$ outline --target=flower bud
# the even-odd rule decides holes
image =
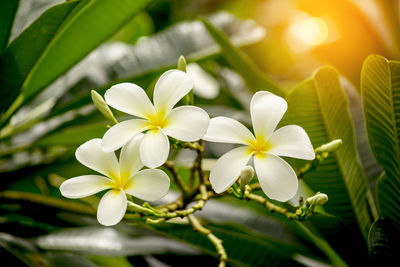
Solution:
[[[185,72],[186,72],[186,66],[187,64],[185,59],[184,56],[180,56],[178,61],[177,68],[182,71]]]
[[[306,203],[310,204],[312,206],[323,206],[328,200],[328,196],[326,194],[318,192],[313,196],[306,199]]]
[[[99,111],[101,112],[103,116],[112,121],[116,124],[118,122],[114,116],[108,105],[106,103],[102,96],[94,90],[91,90],[91,97],[93,102],[96,106]]]
[[[250,166],[246,166],[242,169],[239,180],[241,186],[243,186],[247,185],[251,181],[254,176],[254,169]]]
[[[328,143],[321,145],[318,149],[317,147],[316,152],[331,152],[335,151],[341,146],[342,142],[342,140],[340,139],[336,139]]]

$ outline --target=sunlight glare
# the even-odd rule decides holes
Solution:
[[[323,43],[327,40],[328,36],[328,27],[326,23],[323,19],[314,17],[310,18],[308,18],[303,21],[300,26],[297,33],[301,39],[302,40],[309,45],[315,46],[319,45]]]

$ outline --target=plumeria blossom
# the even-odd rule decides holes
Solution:
[[[228,189],[238,178],[242,170],[253,156],[255,170],[259,180],[262,189],[269,198],[281,201],[286,201],[292,198],[296,194],[298,186],[297,176],[291,166],[278,156],[284,156],[302,159],[311,160],[315,158],[315,154],[311,143],[307,134],[300,126],[294,125],[290,125],[274,130],[277,126],[287,109],[287,104],[285,100],[271,93],[264,91],[260,91],[255,94],[252,99],[250,105],[250,111],[253,125],[254,135],[244,125],[233,119],[225,117],[217,117],[210,120],[210,124],[208,130],[203,139],[207,141],[241,144],[244,145],[233,149],[219,158],[211,170],[210,175],[210,181],[213,188],[218,194]]]
[[[86,197],[97,193],[104,190],[108,190],[101,199],[98,206],[97,214],[97,218],[100,223],[106,226],[115,225],[123,218],[127,208],[127,200],[126,193],[146,201],[155,201],[166,195],[169,189],[170,181],[166,173],[158,169],[150,169],[140,170],[143,166],[139,156],[140,143],[144,137],[143,134],[139,134],[125,145],[122,148],[118,162],[115,152],[104,152],[101,148],[101,139],[92,139],[81,145],[76,151],[76,158],[84,165],[102,174],[103,175],[84,175],[69,179],[61,184],[60,189],[63,196],[74,199]]]
[[[109,152],[114,151],[122,146],[130,140],[136,135],[141,132],[147,131],[140,146],[140,157],[145,166],[155,168],[162,165],[167,160],[170,146],[168,136],[172,137],[179,140],[191,142],[201,139],[207,130],[209,123],[209,116],[203,109],[192,106],[183,106],[172,108],[193,88],[193,82],[189,76],[184,72],[179,70],[169,70],[162,75],[157,82],[154,89],[153,105],[143,89],[134,84],[128,83],[124,83],[118,84],[110,88],[105,94],[105,99],[108,105],[123,112],[139,117],[121,122],[115,125],[106,132],[103,138],[102,145],[103,150]]]

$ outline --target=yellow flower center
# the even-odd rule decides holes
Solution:
[[[125,190],[131,186],[131,181],[129,181],[129,173],[121,172],[120,174],[116,174],[110,175],[110,178],[114,181],[109,185],[114,189],[120,189]]]
[[[160,128],[162,129],[167,126],[167,120],[165,115],[164,112],[158,112],[157,114],[153,115],[149,115],[148,117],[150,129],[156,129]]]
[[[255,156],[261,157],[265,157],[265,153],[271,149],[271,145],[269,142],[265,141],[263,137],[258,137],[254,140],[252,140],[248,142],[249,148],[249,153],[254,153]]]

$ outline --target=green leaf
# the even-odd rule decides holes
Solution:
[[[390,219],[395,226],[400,230],[400,183],[396,180],[384,173],[378,180],[377,185],[377,191],[378,203],[381,216]]]
[[[303,82],[292,91],[288,97],[288,111],[284,119],[285,124],[297,124],[303,127],[309,135],[314,147],[319,146],[335,139],[342,139],[343,144],[336,152],[331,154],[316,170],[306,175],[305,180],[313,190],[325,193],[329,196],[329,201],[324,207],[326,211],[343,219],[351,234],[357,235],[358,230],[355,222],[357,222],[365,241],[372,222],[368,206],[369,197],[366,179],[357,153],[354,135],[354,130],[349,111],[348,102],[339,81],[339,76],[336,70],[330,67],[321,67],[313,77]]]
[[[361,90],[364,114],[369,144],[376,160],[385,170],[385,175],[382,175],[378,181],[378,203],[380,208],[381,216],[390,218],[398,229],[400,229],[400,62],[396,61],[390,61],[378,55],[371,55],[365,61],[362,69],[361,78]]]
[[[397,253],[400,249],[399,236],[400,233],[394,228],[390,220],[386,219],[379,219],[372,224],[369,234],[368,243],[369,253],[371,262],[370,263],[371,266],[390,266],[396,259]]]
[[[3,0],[1,1],[0,2],[0,26],[1,24],[0,31],[0,54],[7,45],[9,40],[13,24],[14,19],[18,8],[19,2],[19,0]]]
[[[94,255],[88,257],[93,262],[99,266],[106,267],[111,267],[115,266],[124,267],[131,267],[133,266],[126,257],[117,257]]]
[[[69,19],[56,35],[34,67],[28,77],[23,86],[23,93],[26,99],[28,99],[36,94],[42,89],[68,70],[91,51],[112,36],[129,21],[134,15],[142,10],[149,4],[151,0],[138,0],[134,1],[128,0],[93,0],[84,6]]]
[[[119,31],[124,25],[130,21],[135,14],[143,10],[149,4],[151,0],[138,0],[134,1],[128,0],[92,0],[78,10],[63,24],[61,28],[56,34],[32,69],[25,81],[22,88],[22,96],[24,103],[40,92],[44,88],[63,74],[83,58],[91,51]]]
[[[0,101],[0,112],[3,113],[11,104],[20,92],[20,89],[26,77],[32,69],[34,65],[59,29],[63,22],[78,3],[77,1],[71,1],[52,7],[45,12],[19,36],[9,45],[0,58],[0,97],[3,101]]]
[[[292,259],[298,253],[302,252],[301,248],[287,245],[285,243],[263,236],[261,236],[234,226],[222,225],[224,226],[206,225],[207,228],[213,231],[214,235],[223,240],[223,244],[228,255],[228,260],[232,265],[247,266],[295,266],[300,265]],[[212,243],[204,236],[196,232],[188,225],[168,224],[151,227],[158,232],[169,237],[184,241],[195,246],[210,255],[216,256],[216,252]]]
[[[19,260],[19,261],[11,257],[6,257],[10,255],[2,254],[2,260],[8,260],[12,259],[14,261],[13,264],[23,265],[24,262],[28,266],[44,266],[48,265],[47,260],[37,251],[36,247],[32,245],[29,241],[12,235],[7,233],[0,233],[0,248],[1,248],[7,251]]]
[[[343,260],[332,248],[325,240],[320,237],[316,235],[308,228],[303,224],[297,221],[296,220],[297,225],[303,230],[319,249],[325,253],[325,254],[329,259],[334,266],[349,266]]]
[[[389,61],[380,56],[372,55],[367,58],[364,63],[361,75],[361,91],[363,104],[363,108],[367,131],[370,146],[376,160],[384,169],[389,177],[396,177],[400,180],[400,84],[400,62],[394,61]]]
[[[91,102],[89,90],[96,86],[96,91],[102,94],[110,87],[116,83],[124,81],[136,83],[145,88],[159,75],[164,71],[170,68],[176,68],[176,64],[179,57],[183,55],[188,62],[199,61],[204,61],[219,54],[217,47],[213,40],[209,35],[207,31],[199,21],[189,21],[178,22],[164,30],[142,40],[133,46],[126,45],[122,48],[126,51],[123,56],[114,62],[108,62],[104,59],[109,51],[117,48],[121,48],[122,44],[118,43],[110,45],[97,50],[91,56],[92,60],[89,62],[84,62],[84,67],[80,66],[79,73],[82,77],[82,69],[92,69],[97,68],[101,70],[100,74],[105,73],[105,77],[109,83],[99,89],[98,84],[91,82],[86,88],[79,88],[80,93],[86,89],[89,93],[71,96],[70,91],[64,96],[67,101],[59,101],[51,115],[59,114],[73,108],[79,107],[87,104]],[[208,17],[215,27],[222,30],[231,40],[235,40],[238,46],[255,43],[260,40],[260,26],[256,24],[248,24],[228,13],[224,12],[219,12]],[[75,85],[81,83],[86,84],[87,80],[91,81],[90,77],[81,78],[71,77],[67,77],[68,81],[73,80]],[[227,97],[221,94],[221,99],[223,100]],[[109,80],[110,76],[114,78],[114,81]],[[196,35],[196,39],[191,37]]]
[[[144,231],[138,227],[134,227],[130,224],[130,229],[135,231],[134,235],[130,236],[121,231],[111,228],[106,228],[99,225],[93,226],[65,228],[38,237],[35,242],[40,249],[51,251],[63,250],[71,252],[85,252],[92,255],[111,255],[126,256],[169,253],[196,254],[197,250],[182,243],[159,236],[148,235],[148,231]]]
[[[101,138],[107,130],[106,124],[103,122],[97,122],[99,123],[94,123],[87,125],[71,127],[67,128],[55,133],[49,135],[45,137],[38,140],[33,146],[59,146],[76,147],[89,140],[93,138]]]
[[[239,49],[232,44],[225,34],[215,27],[206,19],[202,19],[202,21],[209,33],[220,47],[221,48],[221,52],[224,57],[232,66],[235,69],[240,73],[245,80],[249,88],[255,92],[261,90],[266,90],[283,97],[285,96],[285,92],[271,79],[261,72],[261,71],[250,59],[250,58]]]

